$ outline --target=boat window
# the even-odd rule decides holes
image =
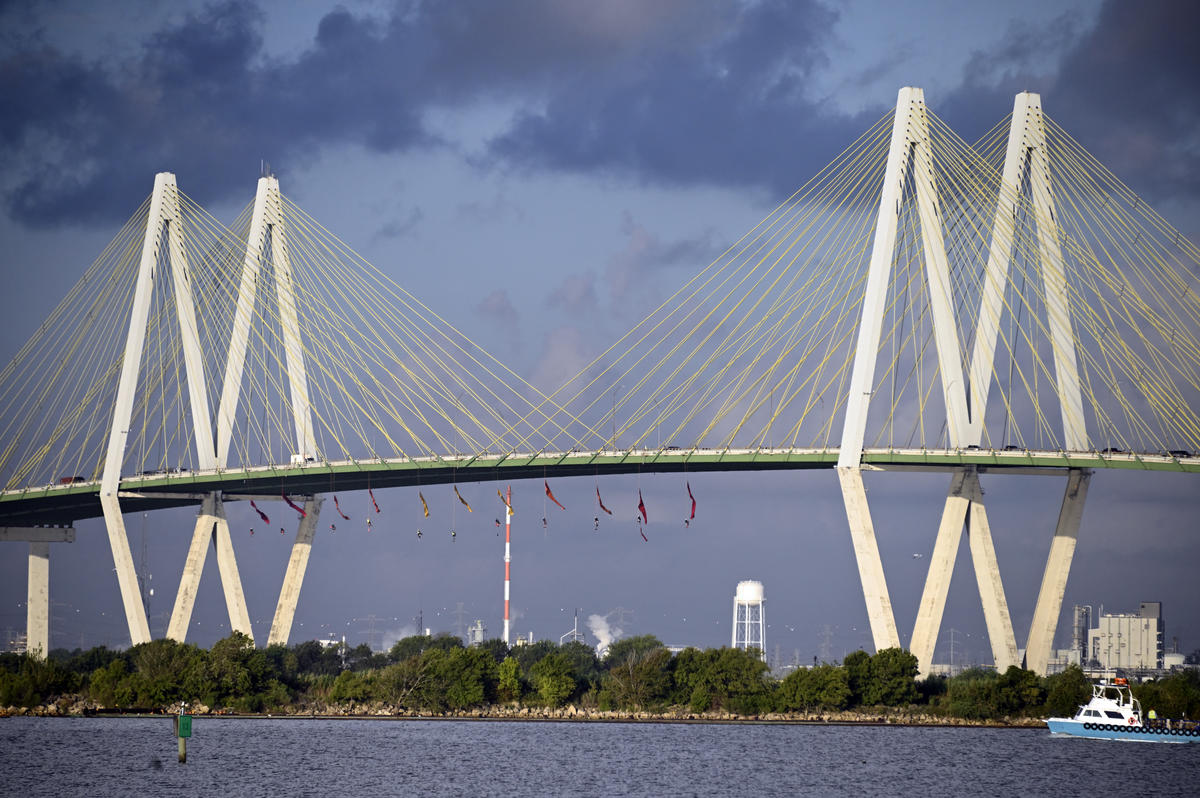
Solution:
[[[1110,718],[1114,718],[1119,719],[1124,716],[1119,712],[1110,710],[1105,710],[1105,715]]]
[[[1092,709],[1087,709],[1084,716],[1093,717],[1099,717],[1100,713],[1096,710]]]

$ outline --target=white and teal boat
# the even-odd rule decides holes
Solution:
[[[1144,720],[1139,701],[1134,697],[1126,679],[1117,678],[1093,685],[1093,694],[1088,704],[1081,706],[1073,718],[1049,718],[1047,722],[1051,734],[1095,739],[1177,743],[1200,742],[1200,729],[1195,722],[1170,719]]]

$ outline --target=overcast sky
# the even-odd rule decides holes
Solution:
[[[631,311],[695,273],[887,111],[901,86],[922,86],[932,110],[971,142],[1010,111],[1015,92],[1040,91],[1046,112],[1193,241],[1200,237],[1200,65],[1193,41],[1200,9],[1192,2],[820,2],[762,0],[363,2],[90,2],[0,2],[0,229],[5,284],[0,355],[7,361],[151,190],[156,171],[175,171],[181,189],[226,222],[252,199],[262,160],[270,163],[286,195],[398,282],[544,389],[588,360],[637,320]],[[569,511],[544,507],[541,485],[516,483],[513,575],[515,632],[556,639],[571,628],[571,617],[625,608],[625,634],[652,633],[672,644],[727,645],[736,581],[756,578],[766,585],[769,654],[836,657],[871,642],[844,511],[833,472],[691,476],[698,518],[685,530],[686,488],[679,476],[617,477],[599,484],[615,514],[593,530],[593,480],[560,480],[554,491]],[[420,541],[415,491],[380,491],[381,519],[370,534],[355,524],[320,529],[297,613],[292,642],[332,634],[364,641],[369,626],[390,639],[413,629],[418,610],[434,630],[455,630],[454,608],[501,633],[503,545],[488,510],[458,518],[446,487]],[[1187,651],[1200,647],[1200,591],[1195,587],[1200,501],[1194,476],[1100,473],[1093,478],[1063,615],[1076,603],[1131,613],[1141,601],[1163,601],[1167,630]],[[1018,645],[1023,647],[1066,477],[988,477],[983,482]],[[868,476],[868,488],[901,637],[907,643],[949,477],[939,474]],[[52,547],[52,647],[125,643],[127,634],[103,525],[86,520],[75,544]],[[194,521],[186,511],[127,519],[135,558],[152,577],[151,632],[164,632]],[[289,552],[289,538],[261,530],[251,538],[249,507],[229,510],[255,633],[265,640]],[[952,628],[956,661],[991,661],[965,538],[950,592],[937,659],[947,661]],[[24,627],[25,547],[7,543],[0,567],[0,631]],[[206,645],[229,631],[214,558],[210,555],[193,619],[193,640]],[[643,543],[632,520],[639,488],[652,517]],[[486,507],[494,486],[480,484],[467,494]],[[365,507],[366,497],[345,496],[342,508]]]

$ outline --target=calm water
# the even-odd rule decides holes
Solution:
[[[31,796],[323,796],[446,795],[487,796],[550,795],[661,796],[688,795],[994,795],[998,796],[1197,795],[1200,790],[1200,745],[1142,744],[1051,738],[1046,731],[924,728],[419,721],[216,719],[196,718],[186,764],[178,764],[170,719],[0,719],[0,795]]]

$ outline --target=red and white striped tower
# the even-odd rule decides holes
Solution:
[[[507,486],[505,518],[505,530],[506,530],[504,559],[505,567],[504,596],[504,611],[503,640],[506,645],[510,645],[510,571],[511,555],[510,551],[511,531],[511,518],[513,514],[511,503],[511,486]]]

